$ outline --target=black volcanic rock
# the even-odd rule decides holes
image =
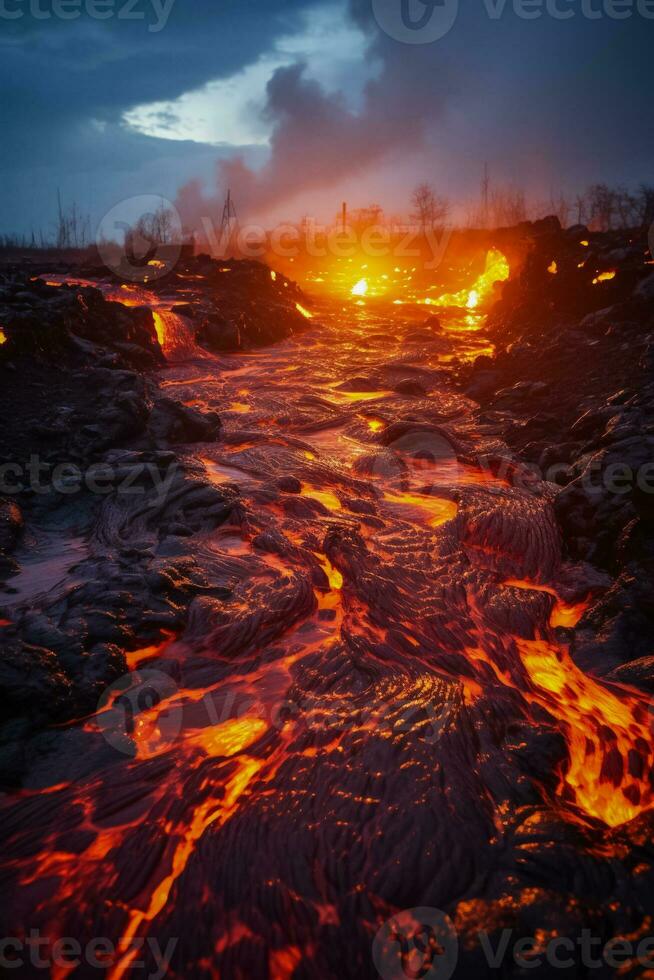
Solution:
[[[654,283],[646,234],[614,232],[599,235],[580,228],[550,234],[535,243],[522,269],[505,285],[501,300],[494,306],[487,324],[497,351],[491,367],[486,356],[461,375],[467,394],[479,401],[485,412],[505,412],[502,434],[511,447],[527,462],[537,465],[543,477],[560,488],[553,504],[571,557],[588,561],[612,574],[621,597],[618,605],[601,599],[594,612],[598,639],[584,661],[613,664],[635,658],[654,648],[654,611],[645,600],[640,584],[651,590],[654,573],[654,389],[651,380],[654,327]]]
[[[214,412],[203,413],[195,408],[185,406],[170,398],[160,397],[155,401],[148,423],[148,431],[157,446],[164,446],[169,443],[201,442],[215,439],[220,432],[221,424],[218,414]]]
[[[219,314],[211,314],[204,318],[196,333],[196,340],[213,350],[220,351],[238,350],[242,345],[240,329],[237,324]]]
[[[0,498],[0,552],[9,552],[13,550],[23,529],[24,523],[22,514],[17,504],[13,501]]]
[[[151,312],[142,308],[130,308],[106,301],[100,290],[89,286],[51,286],[39,279],[18,277],[6,284],[0,296],[0,319],[6,339],[0,350],[0,365],[18,356],[30,355],[43,358],[62,357],[84,357],[88,360],[97,359],[99,347],[117,352],[125,364],[136,364],[141,367],[153,366],[163,361]]]
[[[395,385],[394,390],[399,394],[418,397],[425,397],[427,393],[425,388],[421,383],[414,379],[403,379]]]

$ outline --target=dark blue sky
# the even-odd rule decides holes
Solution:
[[[574,11],[575,17],[559,21],[543,10],[541,18],[525,21],[508,1],[500,17],[489,17],[492,0],[465,0],[449,33],[430,44],[405,44],[383,33],[373,13],[373,3],[384,4],[391,19],[403,0],[345,0],[315,4],[293,0],[174,0],[170,12],[161,7],[172,0],[135,0],[131,18],[90,18],[84,5],[79,19],[45,18],[55,0],[3,0],[0,21],[1,74],[0,231],[51,230],[58,187],[95,221],[122,198],[153,193],[175,199],[179,189],[195,178],[201,183],[183,193],[191,208],[216,207],[228,174],[216,170],[217,160],[244,159],[228,173],[238,188],[242,211],[254,217],[296,217],[305,210],[328,218],[343,196],[361,206],[376,198],[390,211],[405,212],[412,184],[426,177],[455,201],[474,198],[485,159],[495,180],[524,187],[535,200],[597,180],[631,184],[654,178],[651,76],[654,23],[633,6],[629,19],[617,20],[606,13],[605,0],[583,0],[602,16],[589,21],[579,0],[558,0],[558,9]],[[410,0],[414,15],[426,10],[419,0]],[[6,11],[22,14],[6,20]]]

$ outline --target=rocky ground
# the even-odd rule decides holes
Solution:
[[[174,558],[176,540],[222,523],[235,504],[235,493],[209,485],[202,469],[178,458],[175,445],[215,441],[222,427],[218,412],[183,405],[160,390],[154,371],[165,362],[151,309],[134,304],[132,285],[123,293],[130,306],[108,301],[100,288],[89,285],[49,285],[45,280],[55,275],[106,282],[107,270],[52,264],[42,270],[6,267],[0,273],[0,414],[4,420],[0,437],[0,784],[14,784],[24,769],[28,736],[50,723],[81,716],[95,707],[101,690],[127,669],[124,651],[154,641],[180,624],[190,595],[217,594],[191,557]],[[269,269],[255,262],[218,263],[203,256],[181,264],[173,275],[147,284],[154,295],[162,292],[201,350],[243,350],[302,330],[308,321],[295,308],[303,294],[287,279],[272,280]]]
[[[630,495],[589,489],[582,478],[590,461],[646,461],[648,444],[649,270],[642,241],[632,245],[547,223],[516,231],[514,273],[488,323],[497,356],[489,357],[483,312],[445,308],[426,319],[424,307],[327,302],[308,320],[297,307],[308,303],[289,281],[261,267],[196,261],[166,280],[121,287],[48,287],[23,276],[4,279],[1,348],[4,478],[14,485],[3,494],[0,692],[0,936],[142,938],[172,951],[166,976],[212,980],[375,980],[405,975],[408,940],[426,955],[408,969],[424,976],[458,936],[457,980],[518,979],[540,958],[549,939],[563,939],[573,952],[565,969],[544,961],[532,976],[647,977],[632,944],[651,943],[654,787],[648,635],[651,602],[647,495],[637,487]],[[583,934],[598,944],[627,939],[633,950],[621,967],[588,965]],[[106,978],[127,977],[134,952],[119,945]],[[129,306],[110,303],[114,288]],[[628,678],[632,689],[604,682]],[[70,976],[96,975],[83,965]],[[257,350],[255,342],[286,337]]]
[[[596,673],[654,688],[654,438],[654,266],[645,233],[590,234],[584,226],[562,231],[555,220],[543,225],[520,274],[504,287],[503,296],[488,320],[488,330],[496,348],[494,357],[482,356],[461,377],[467,394],[482,405],[481,423],[498,431],[522,461],[532,463],[539,475],[561,487],[554,504],[569,559],[589,562],[606,577],[604,594],[589,608],[575,635],[574,654],[580,664]]]

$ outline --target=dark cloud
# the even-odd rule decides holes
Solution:
[[[265,116],[273,125],[270,159],[263,168],[256,171],[248,167],[241,157],[219,164],[215,195],[205,195],[197,183],[183,188],[178,202],[186,223],[196,225],[202,216],[216,216],[222,208],[224,188],[230,186],[243,206],[244,216],[253,218],[294,197],[299,189],[306,191],[338,185],[343,179],[362,172],[395,147],[420,140],[423,122],[418,116],[405,115],[400,125],[395,115],[385,112],[375,97],[366,98],[363,108],[358,112],[350,111],[340,95],[327,95],[317,82],[306,77],[304,64],[277,69],[268,84]]]
[[[508,3],[500,20],[491,19],[483,2],[462,4],[455,26],[446,37],[431,45],[405,45],[385,35],[374,19],[370,0],[350,0],[349,15],[369,37],[368,57],[380,70],[366,88],[363,107],[355,113],[347,109],[339,95],[328,95],[298,66],[278,70],[268,86],[267,117],[274,124],[270,158],[264,169],[254,172],[237,159],[219,165],[216,192],[203,195],[198,184],[185,189],[182,200],[190,216],[217,214],[226,185],[235,189],[243,210],[253,216],[291,201],[300,193],[335,188],[360,173],[374,178],[393,161],[398,189],[390,207],[401,207],[408,197],[406,186],[423,176],[436,180],[454,199],[475,193],[486,160],[496,180],[523,186],[532,197],[579,188],[595,179],[632,183],[650,177],[654,144],[648,88],[649,52],[654,35],[654,22],[639,18],[586,20],[578,10],[574,21],[520,19]],[[361,182],[362,204],[368,183]]]
[[[223,150],[170,140],[152,140],[126,130],[120,123],[123,113],[137,105],[170,100],[213,79],[230,76],[272,50],[278,37],[300,30],[300,15],[312,9],[306,0],[176,0],[165,30],[149,34],[146,21],[3,21],[0,40],[1,126],[0,195],[3,227],[24,227],[34,221],[33,210],[58,185],[84,187],[95,208],[132,186],[135,193],[173,193],[181,186],[180,200],[190,217],[219,212],[227,181],[238,189],[241,210],[252,215],[305,193],[329,189],[336,199],[339,186],[361,176],[362,204],[371,185],[388,187],[390,172],[399,188],[423,176],[436,179],[455,198],[473,190],[486,159],[495,178],[520,183],[535,194],[599,179],[633,183],[650,177],[654,152],[651,100],[651,56],[654,22],[642,18],[586,20],[579,14],[571,21],[519,19],[508,1],[501,20],[489,19],[483,0],[461,0],[459,17],[450,34],[432,45],[407,46],[381,33],[372,15],[371,0],[349,0],[349,13],[334,7],[334,17],[350,17],[368,37],[367,61],[377,69],[356,110],[338,94],[327,93],[311,78],[311,64],[278,69],[268,84],[266,115],[272,127],[271,151],[262,169],[252,166],[262,153]],[[144,11],[153,0],[139,0]]]
[[[273,126],[269,160],[263,168],[253,171],[240,157],[221,163],[217,169],[216,192],[205,194],[197,181],[183,188],[178,203],[187,224],[197,226],[201,216],[217,217],[222,208],[225,187],[233,188],[246,217],[264,216],[272,209],[293,199],[298,193],[331,188],[369,169],[388,156],[401,150],[414,151],[423,146],[426,129],[440,118],[445,97],[433,84],[433,62],[425,63],[419,73],[407,69],[406,48],[380,35],[370,18],[353,9],[352,18],[371,36],[368,57],[381,67],[380,75],[366,85],[362,106],[355,111],[349,108],[340,93],[327,94],[318,83],[307,76],[307,65],[298,64],[276,70],[268,85],[264,116]]]

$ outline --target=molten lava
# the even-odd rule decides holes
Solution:
[[[296,308],[299,313],[307,319],[313,319],[313,314],[299,303],[296,303]]]
[[[353,296],[362,297],[366,296],[368,292],[369,286],[367,279],[362,278],[353,285],[351,289],[351,293]]]
[[[471,289],[465,289],[453,294],[445,294],[432,301],[433,305],[441,307],[455,307],[471,309],[475,309],[484,304],[492,297],[496,283],[505,281],[509,278],[510,268],[506,257],[497,250],[493,249],[488,252],[484,271],[478,278]]]
[[[465,357],[473,329],[483,337],[484,311],[509,270],[506,257],[492,250],[481,275],[457,293],[423,300],[408,268],[380,273],[343,264],[337,303],[317,305],[303,334],[254,353],[178,361],[170,353],[188,349],[190,325],[146,289],[112,289],[112,298],[151,308],[167,361],[161,386],[184,404],[219,405],[223,429],[218,443],[182,446],[189,511],[198,521],[177,536],[185,501],[183,484],[150,515],[147,504],[115,502],[98,513],[98,556],[114,546],[131,572],[131,543],[159,544],[150,579],[173,595],[172,617],[152,618],[179,632],[125,653],[128,681],[111,688],[94,716],[49,734],[32,784],[50,787],[7,793],[1,801],[2,878],[12,901],[6,915],[16,936],[28,924],[52,936],[183,937],[172,977],[367,976],[372,936],[391,912],[437,894],[445,908],[500,876],[522,896],[564,854],[560,906],[569,901],[575,875],[612,883],[628,836],[609,842],[607,832],[652,808],[652,743],[646,699],[588,676],[576,665],[556,628],[577,626],[589,601],[565,602],[553,586],[534,580],[561,563],[560,543],[550,499],[485,470],[479,461],[499,440],[481,427],[469,401],[444,377],[444,356]],[[448,356],[439,331],[417,330],[405,317],[408,304],[446,307]],[[380,296],[406,299],[396,319],[391,304],[376,315],[373,303],[342,313],[342,296]],[[122,948],[105,971],[110,980],[131,977],[138,950]],[[425,438],[446,440],[452,452],[442,460],[423,452]],[[405,379],[420,380],[419,395],[406,395]],[[346,961],[337,958],[349,941],[356,952]]]
[[[568,746],[569,763],[562,775],[562,797],[571,799],[585,812],[611,826],[617,826],[631,819],[654,805],[654,795],[650,778],[652,757],[649,707],[645,698],[612,693],[577,668],[564,648],[541,639],[531,640],[516,639],[517,648],[534,688],[532,698],[562,724]]]

